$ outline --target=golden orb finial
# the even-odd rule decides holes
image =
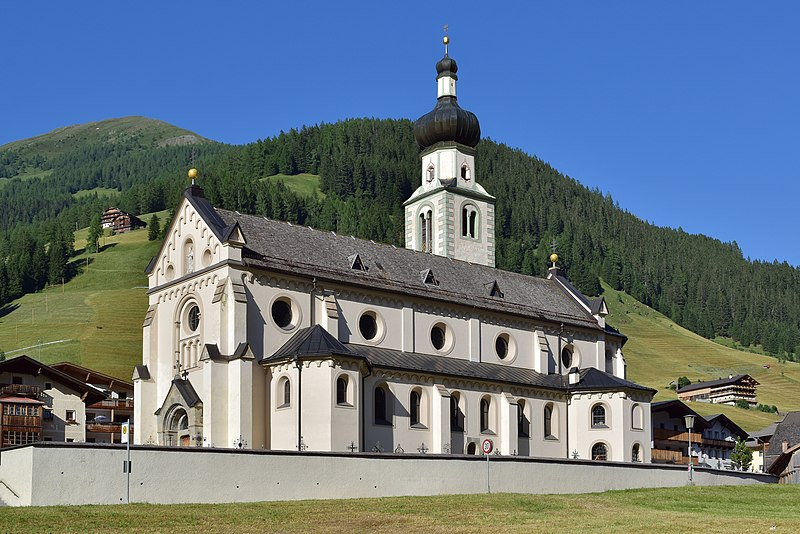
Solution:
[[[197,178],[198,174],[198,173],[197,169],[193,168],[192,168],[187,172],[188,176],[191,180],[195,180]]]
[[[443,38],[443,44],[448,45],[450,40],[449,37],[450,36],[445,35]]]
[[[555,264],[558,260],[559,259],[558,254],[554,253],[552,253],[549,257],[550,261]]]

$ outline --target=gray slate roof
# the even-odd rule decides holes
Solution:
[[[800,411],[796,411],[787,413],[783,420],[777,424],[775,431],[769,445],[767,452],[765,465],[768,467],[781,455],[782,449],[782,443],[784,440],[788,442],[788,446],[791,447],[800,443]]]
[[[580,370],[580,383],[570,386],[567,376],[539,373],[534,370],[512,366],[471,361],[452,357],[431,355],[357,344],[341,343],[319,325],[300,330],[272,355],[264,359],[265,363],[295,359],[314,358],[335,355],[364,359],[371,367],[390,370],[418,372],[449,377],[467,378],[548,389],[576,391],[587,391],[631,389],[656,393],[653,389],[624,380],[594,368]]]
[[[509,314],[514,314],[551,322],[568,324],[596,330],[602,330],[595,319],[551,280],[514,273],[493,268],[350,237],[230,211],[217,209],[226,227],[238,223],[247,243],[243,252],[243,259],[246,265],[353,285],[384,290],[400,294],[453,303]],[[496,281],[503,298],[487,296],[487,285]],[[353,269],[350,258],[356,253],[367,270]],[[436,283],[425,284],[423,274],[432,271]]]

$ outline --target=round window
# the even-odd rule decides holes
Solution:
[[[188,326],[190,331],[194,332],[198,329],[200,321],[200,311],[198,305],[194,305],[189,309],[188,316]]]
[[[279,299],[273,303],[271,311],[273,320],[277,326],[284,329],[292,326],[293,314],[291,303],[286,299]]]
[[[573,357],[573,353],[571,349],[566,346],[562,351],[561,355],[563,367],[567,370],[572,367]]]
[[[444,324],[440,323],[433,326],[431,330],[430,336],[431,342],[433,346],[436,350],[443,350],[447,341],[446,328]]]
[[[375,339],[378,333],[378,324],[375,312],[367,312],[362,314],[359,320],[359,330],[362,336],[366,340],[371,340]]]
[[[508,356],[509,352],[509,338],[507,334],[502,334],[496,338],[495,347],[497,355],[500,359],[504,359]]]

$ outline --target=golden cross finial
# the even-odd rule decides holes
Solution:
[[[446,24],[443,26],[444,32],[445,34],[443,38],[443,42],[445,47],[445,56],[449,55],[448,54],[449,36],[448,34],[449,26],[450,25]]]

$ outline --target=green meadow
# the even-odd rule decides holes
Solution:
[[[266,181],[281,182],[291,191],[300,196],[307,197],[315,196],[318,198],[324,198],[325,194],[320,191],[320,176],[307,173],[301,173],[294,175],[278,174],[262,178],[261,181]]]
[[[151,505],[143,504],[100,506],[0,508],[0,533],[35,532],[81,533],[98,532],[199,532],[209,533],[318,532],[343,533],[347,532],[494,533],[556,533],[629,534],[658,532],[743,534],[757,532],[800,532],[800,486],[759,485],[747,487],[691,487],[618,491],[580,495],[535,495],[503,494],[254,503],[175,505]]]

